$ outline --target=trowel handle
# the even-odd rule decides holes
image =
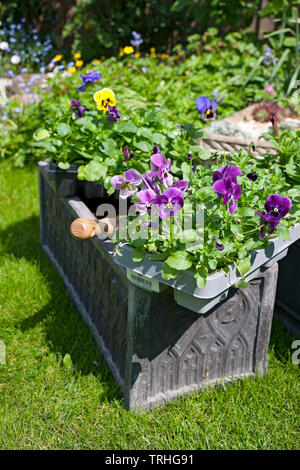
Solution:
[[[109,218],[105,218],[98,220],[92,220],[84,218],[78,218],[73,221],[70,227],[70,231],[72,236],[76,239],[80,240],[84,240],[92,238],[97,235],[103,237],[103,235],[109,236],[113,235],[115,229],[115,225],[113,220]]]

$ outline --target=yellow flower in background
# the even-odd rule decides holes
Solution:
[[[123,53],[128,55],[134,53],[134,48],[131,46],[125,46],[123,50]]]
[[[97,109],[100,110],[107,111],[108,106],[115,106],[116,104],[116,100],[114,92],[110,89],[108,88],[104,88],[94,94],[94,99],[97,103]]]
[[[136,52],[135,54],[135,58],[140,58],[141,56],[141,52]]]
[[[155,57],[156,56],[155,49],[153,46],[151,49],[150,47],[150,55],[151,57]]]
[[[67,70],[70,74],[74,74],[76,71],[76,67],[72,67]]]
[[[53,60],[53,61],[58,62],[63,58],[63,55],[61,54],[59,54],[55,56]]]
[[[164,60],[164,59],[168,59],[169,58],[169,54],[165,53],[161,53],[163,54],[160,54],[160,58]]]
[[[124,49],[121,48],[119,54],[119,56],[123,56],[124,54]]]
[[[80,59],[81,57],[81,53],[75,53],[73,56],[74,59],[77,60],[75,59]]]
[[[92,61],[96,64],[101,64],[101,60],[97,59],[95,59]]]
[[[81,67],[83,64],[83,60],[76,60],[75,65],[77,67]]]

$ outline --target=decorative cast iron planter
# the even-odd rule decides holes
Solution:
[[[144,408],[148,409],[189,392],[201,390],[205,386],[234,380],[267,372],[267,352],[272,321],[277,279],[277,260],[286,253],[288,243],[275,240],[270,253],[263,258],[260,252],[254,257],[248,287],[240,290],[232,285],[238,280],[234,269],[228,277],[217,274],[209,277],[207,290],[202,293],[193,288],[192,279],[189,272],[172,282],[167,282],[161,278],[157,264],[134,266],[130,263],[129,251],[125,249],[122,256],[114,256],[114,245],[109,240],[103,241],[95,237],[80,242],[70,235],[70,226],[77,217],[88,219],[96,226],[98,222],[83,201],[77,196],[66,198],[59,197],[50,174],[49,162],[39,162],[41,217],[41,241],[43,248],[60,273],[71,296],[82,316],[91,329],[106,361],[125,398],[126,407],[130,409]]]

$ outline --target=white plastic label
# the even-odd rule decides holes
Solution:
[[[146,277],[139,273],[133,271],[127,268],[127,278],[135,285],[143,289],[151,291],[158,292],[160,291],[159,283],[160,282],[155,279],[151,279]]]

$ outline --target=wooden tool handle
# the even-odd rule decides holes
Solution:
[[[108,237],[114,234],[115,229],[114,224],[112,219],[106,218],[98,220],[92,220],[84,218],[78,218],[73,221],[70,227],[71,234],[75,239],[82,240],[93,238],[96,234],[102,238]]]

